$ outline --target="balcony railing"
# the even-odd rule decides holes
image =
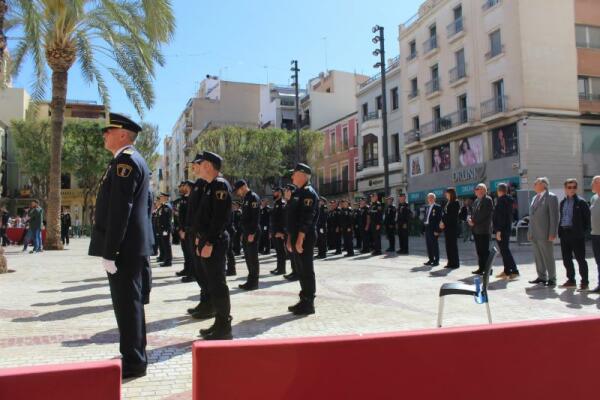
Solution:
[[[438,47],[437,39],[437,35],[433,36],[432,36],[423,43],[424,53],[425,54],[426,54],[435,49]]]
[[[388,156],[388,162],[391,163],[401,162],[401,158],[400,154],[392,154]]]
[[[493,58],[503,53],[504,53],[504,44],[499,44],[501,45],[493,45],[490,51],[485,54],[486,61]]]
[[[379,160],[376,158],[372,158],[374,159],[370,159],[364,160],[362,164],[358,164],[357,169],[357,171],[361,171],[367,168],[371,167],[375,167],[379,166]]]
[[[462,125],[474,121],[474,116],[475,110],[472,106],[467,108],[458,110],[458,111],[444,116],[422,125],[421,126],[420,138],[426,138],[433,135]]]
[[[411,130],[404,133],[405,138],[404,143],[406,145],[420,141],[420,130],[414,129]]]
[[[451,38],[452,37],[463,30],[464,28],[463,21],[463,17],[461,16],[455,20],[447,26],[447,38]]]
[[[419,95],[419,90],[417,89],[415,90],[414,90],[410,92],[409,91],[408,98],[409,100],[415,98]]]
[[[293,99],[281,98],[280,101],[280,105],[283,106],[295,106],[295,100]]]
[[[379,118],[379,111],[373,111],[375,112],[370,112],[367,114],[363,115],[362,121],[365,122],[370,120],[374,120]]]
[[[354,191],[354,181],[345,181],[339,180],[341,181],[336,181],[325,183],[319,185],[319,194],[326,196],[340,194],[348,193]]]
[[[449,77],[450,83],[453,83],[457,81],[466,77],[466,64],[460,64],[453,68],[449,71]]]
[[[376,74],[375,74],[365,81],[359,84],[359,88],[361,89],[367,86],[373,82],[377,81],[381,79],[381,74],[380,72]],[[387,74],[387,72],[388,72],[399,65],[400,55],[388,60],[388,63],[385,70]]]
[[[600,94],[582,93],[579,94],[579,99],[585,101],[600,101]]]
[[[439,77],[436,77],[426,83],[426,94],[429,95],[433,93],[438,92],[440,89],[440,81]]]
[[[486,101],[481,103],[481,117],[486,118],[496,114],[506,112],[508,109],[508,96],[498,96]]]
[[[485,10],[489,9],[500,3],[500,0],[484,0],[484,2],[482,6],[482,9]]]
[[[416,58],[418,54],[416,50],[415,51],[410,53],[406,58],[406,60],[407,62],[412,60]]]

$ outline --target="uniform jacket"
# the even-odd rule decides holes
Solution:
[[[256,234],[259,230],[259,214],[260,210],[259,207],[260,199],[257,194],[250,190],[246,194],[243,199],[241,224],[242,230],[246,235],[251,234]]]
[[[408,229],[408,225],[412,216],[412,212],[409,207],[408,203],[402,203],[398,205],[397,212],[397,221],[398,229]]]
[[[343,232],[347,232],[349,228],[351,231],[353,228],[353,222],[352,209],[348,207],[349,208],[340,208],[339,213],[339,223],[340,231]]]
[[[178,223],[177,230],[181,231],[185,229],[187,223],[186,218],[187,218],[188,198],[190,196],[182,196],[182,197],[178,199],[177,207]]]
[[[559,206],[558,199],[555,194],[547,191],[542,194],[541,200],[535,201],[537,194],[532,200],[530,206],[528,234],[532,240],[543,241],[548,241],[550,236],[555,236],[558,234],[559,218]]]
[[[317,222],[317,229],[318,227],[320,233],[326,233],[327,229],[328,211],[327,205],[322,205],[319,209],[318,217]]]
[[[434,204],[429,217],[429,223],[425,227],[426,231],[428,229],[434,232],[439,232],[441,231],[439,226],[442,219],[442,212],[443,214],[442,208],[439,204],[435,203]],[[427,214],[429,206],[428,204],[425,210],[423,222],[427,221]]]
[[[163,232],[165,231],[170,233],[173,227],[173,211],[171,205],[168,203],[163,203],[159,208],[157,213],[158,219],[158,224],[159,230]]]
[[[394,205],[390,205],[385,208],[384,224],[387,230],[394,230],[395,228],[396,215],[397,211],[395,206]]]
[[[381,226],[383,222],[383,206],[378,202],[374,203],[371,203],[369,207],[369,213],[368,213],[370,220],[370,226],[373,230],[377,224]]]
[[[585,238],[585,234],[590,230],[591,221],[590,210],[586,201],[575,194],[574,200],[572,220],[572,234],[583,240]],[[560,204],[560,213],[558,234],[561,236],[564,230],[560,225],[563,215],[563,207],[567,199],[563,199]]]
[[[270,226],[270,220],[272,211],[271,207],[267,205],[267,206],[263,207],[260,209],[259,218],[259,223],[263,232],[268,231]]]
[[[206,184],[201,199],[198,211],[193,222],[195,231],[201,242],[215,245],[219,241],[226,239],[225,232],[231,217],[231,204],[232,204],[230,184],[223,177],[218,177],[211,182]]]
[[[270,230],[273,235],[276,233],[285,233],[285,206],[286,202],[283,198],[279,198],[274,202],[272,210],[270,214]]]
[[[319,197],[316,191],[308,184],[303,187],[296,189],[286,207],[288,208],[287,221],[287,232],[294,237],[301,231],[307,235],[316,235],[316,227],[318,215]]]
[[[205,180],[199,178],[195,182],[188,198],[186,209],[185,226],[186,231],[191,233],[192,235],[195,234],[194,229],[194,223],[200,210],[200,204],[205,187],[207,183]]]

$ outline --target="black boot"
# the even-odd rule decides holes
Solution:
[[[289,273],[291,274],[284,275],[284,277],[286,280],[293,281],[297,281],[299,279],[298,275],[294,272]]]
[[[199,308],[195,312],[191,314],[191,317],[195,319],[207,319],[212,318],[215,316],[215,312],[211,304],[207,303],[201,303]]]
[[[231,266],[228,266],[226,272],[226,276],[235,276],[236,274],[236,269],[235,265]]]
[[[193,314],[198,311],[202,307],[202,303],[200,301],[195,307],[187,309],[187,313],[189,314]]]
[[[300,301],[296,304],[287,308],[287,309],[295,315],[309,315],[315,313],[314,304],[314,299],[305,297],[301,297]]]
[[[255,282],[249,281],[247,282],[239,285],[239,288],[244,290],[248,290],[249,291],[258,289],[258,282]]]
[[[220,319],[218,316],[215,320],[215,323],[209,328],[205,330],[200,330],[200,333],[204,340],[229,340],[233,339],[231,325],[232,317],[230,316],[225,319]]]

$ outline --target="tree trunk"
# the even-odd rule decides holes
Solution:
[[[6,83],[4,67],[4,53],[7,46],[7,42],[6,37],[4,33],[4,23],[5,15],[7,11],[7,7],[6,0],[0,0],[0,88],[4,87]]]
[[[46,229],[47,237],[44,248],[48,250],[63,250],[60,232],[61,189],[61,159],[63,139],[64,115],[66,100],[68,75],[68,71],[62,71],[54,70],[52,73],[52,98],[50,106],[51,112],[51,125],[52,129],[51,138],[51,156],[48,192],[47,221]]]

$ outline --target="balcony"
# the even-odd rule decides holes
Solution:
[[[439,77],[436,77],[431,80],[425,84],[426,90],[426,95],[428,96],[435,93],[440,91],[440,81]]]
[[[490,51],[485,54],[485,59],[488,60],[492,59],[504,53],[505,46],[502,44],[498,45],[493,45]]]
[[[406,61],[409,62],[417,58],[418,54],[416,50],[415,51],[410,53],[406,58]]]
[[[600,101],[600,94],[582,93],[580,93],[579,96],[580,101],[584,101],[595,102]]]
[[[489,9],[495,6],[500,3],[500,0],[484,0],[484,2],[482,6],[482,8],[484,11]]]
[[[367,168],[373,167],[377,167],[379,166],[379,162],[378,158],[372,158],[374,159],[370,159],[364,160],[365,161],[361,164],[358,164],[357,167],[357,171],[361,171]]]
[[[414,129],[411,130],[406,132],[405,131],[404,136],[405,136],[404,143],[405,145],[409,145],[420,141],[420,130]]]
[[[294,107],[295,105],[295,100],[293,99],[285,98],[281,98],[280,101],[280,106],[285,107]]]
[[[424,54],[427,54],[434,50],[438,49],[437,35],[433,36],[432,36],[423,43],[423,46]]]
[[[394,163],[399,162],[401,161],[401,157],[400,154],[390,154],[388,157],[388,163]]]
[[[463,17],[461,16],[455,20],[447,26],[447,38],[450,39],[454,37],[456,35],[464,30]]]
[[[449,71],[449,80],[450,84],[452,84],[465,78],[466,78],[466,64],[462,64],[457,66]]]
[[[467,108],[458,110],[458,111],[444,116],[438,119],[434,119],[434,120],[421,126],[420,138],[425,139],[438,133],[455,128],[459,127],[462,125],[473,122],[474,120],[475,109],[472,106]],[[405,143],[409,144],[406,140]]]
[[[419,91],[420,90],[416,89],[410,92],[409,92],[408,96],[408,100],[411,100],[419,96]]]
[[[373,111],[375,112],[370,112],[367,114],[363,115],[362,120],[364,122],[368,121],[373,120],[379,119],[380,115],[379,116],[379,111]]]
[[[503,113],[508,110],[508,96],[497,96],[481,103],[481,117],[482,119],[490,117],[496,114]]]
[[[328,196],[342,194],[346,194],[355,190],[354,186],[354,181],[345,181],[339,180],[341,181],[336,181],[325,183],[319,185],[319,194],[324,196]]]

